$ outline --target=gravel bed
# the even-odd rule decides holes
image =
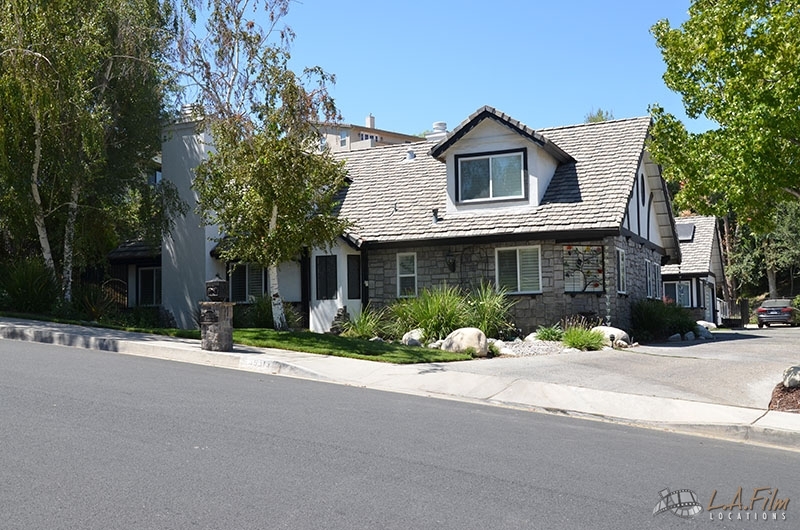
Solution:
[[[529,341],[522,341],[504,342],[500,352],[505,355],[524,356],[550,355],[563,353],[565,349],[564,345],[558,341],[543,341],[539,340]],[[510,350],[507,352],[503,350]]]

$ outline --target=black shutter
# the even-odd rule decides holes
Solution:
[[[347,255],[347,298],[350,300],[357,300],[361,298],[361,259],[359,255]]]
[[[337,258],[334,254],[330,256],[316,256],[316,295],[317,300],[329,300],[336,298],[337,282],[337,269],[336,264]]]

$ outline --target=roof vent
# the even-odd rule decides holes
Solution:
[[[432,142],[438,142],[447,136],[447,127],[446,122],[440,121],[432,123],[433,132],[425,134],[427,141]]]
[[[415,159],[416,156],[414,151],[412,150],[414,149],[408,149],[406,153],[406,160],[411,160]]]

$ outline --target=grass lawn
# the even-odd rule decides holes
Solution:
[[[468,360],[472,358],[469,354],[447,352],[442,350],[419,347],[412,347],[394,343],[371,341],[303,331],[279,332],[269,329],[233,329],[233,343],[258,347],[275,348],[293,351],[369,360],[374,361],[401,364],[444,362]],[[69,324],[192,339],[200,339],[200,330],[124,327],[98,323],[54,318],[45,316],[5,312],[0,315],[13,318],[48,321]]]

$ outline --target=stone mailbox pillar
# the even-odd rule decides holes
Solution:
[[[201,333],[201,346],[202,350],[219,351],[233,351],[233,345],[232,334],[233,304],[227,301],[228,295],[228,282],[218,277],[206,282],[206,295],[210,301],[203,301],[199,302]]]

